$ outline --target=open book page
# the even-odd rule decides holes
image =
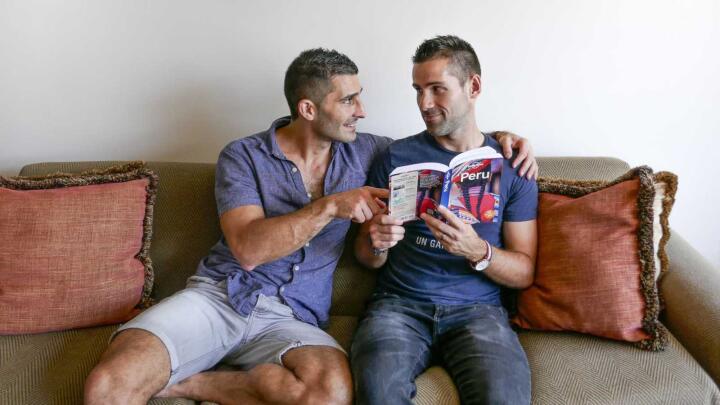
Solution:
[[[445,173],[449,168],[445,165],[437,163],[422,163],[395,168],[390,174],[390,188],[389,215],[404,222],[418,219],[422,211],[433,215],[440,199],[442,186]]]
[[[500,202],[500,184],[504,158],[491,147],[483,147],[465,152],[455,157],[450,163],[450,168],[445,176],[441,204],[448,207],[453,213],[466,223],[471,224],[481,222],[497,222],[498,218]]]

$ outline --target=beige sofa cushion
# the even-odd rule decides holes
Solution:
[[[585,335],[561,332],[521,332],[520,342],[526,350],[532,373],[533,404],[576,404],[585,403],[608,404],[701,404],[720,403],[720,391],[708,375],[672,335],[668,332],[668,345],[663,352],[642,351],[624,343]]]

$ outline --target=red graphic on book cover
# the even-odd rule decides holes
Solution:
[[[426,213],[430,215],[437,216],[436,210],[440,200],[440,196],[442,191],[443,173],[433,170],[420,170],[418,178],[418,189],[416,205],[417,209],[416,216],[419,218],[422,213]]]
[[[500,180],[502,168],[502,159],[485,159],[478,161],[470,161],[455,168],[452,179],[451,192],[449,203],[450,208],[459,218],[468,223],[487,222],[498,222],[500,200],[499,196],[500,188]]]

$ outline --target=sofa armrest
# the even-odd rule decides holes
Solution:
[[[666,247],[669,260],[669,270],[660,280],[659,287],[666,304],[664,323],[673,334],[702,366],[714,380],[720,386],[720,271],[710,263],[686,241],[674,231]]]

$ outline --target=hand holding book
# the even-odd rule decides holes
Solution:
[[[436,218],[426,213],[421,213],[421,219],[424,220],[436,239],[440,242],[445,250],[452,254],[464,257],[471,261],[477,261],[484,257],[487,252],[487,246],[484,242],[478,235],[471,225],[463,221],[444,206],[438,206],[437,210],[445,221]]]
[[[370,241],[373,249],[381,252],[395,246],[398,242],[404,238],[405,228],[402,226],[403,222],[384,213],[376,215],[372,218],[369,233]]]

